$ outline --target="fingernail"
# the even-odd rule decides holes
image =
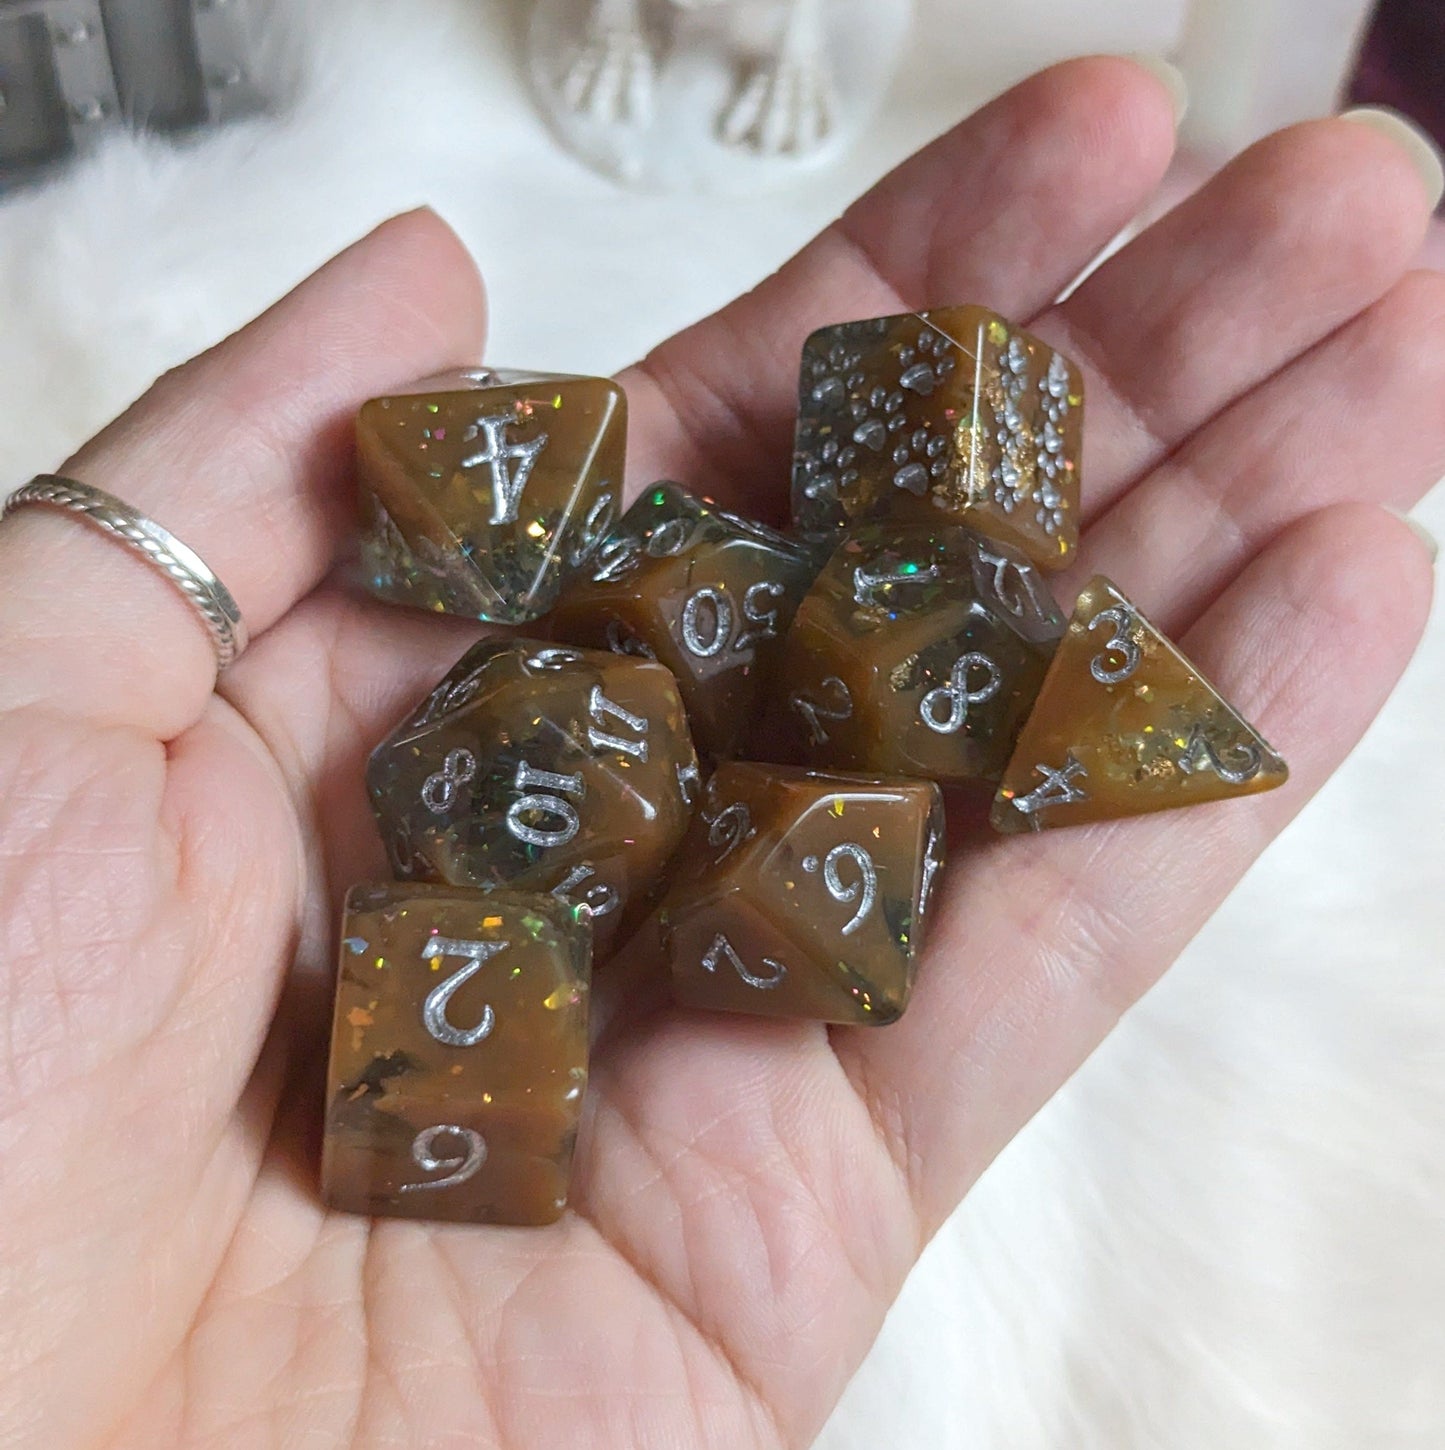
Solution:
[[[1428,552],[1432,563],[1439,559],[1439,543],[1427,527],[1413,516],[1401,510],[1392,508],[1388,511],[1395,514],[1420,540]]]
[[[1379,107],[1360,107],[1344,112],[1341,119],[1365,125],[1394,140],[1412,160],[1426,188],[1432,209],[1437,206],[1445,192],[1445,162],[1437,145],[1425,131],[1404,116],[1390,109]]]
[[[1186,78],[1180,69],[1159,55],[1147,52],[1137,52],[1128,57],[1131,61],[1154,76],[1167,91],[1173,104],[1176,128],[1182,121],[1189,106],[1189,92]]]

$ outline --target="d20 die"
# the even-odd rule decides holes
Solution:
[[[1265,791],[1283,784],[1289,775],[1285,763],[1164,635],[1107,579],[1097,576],[1083,591],[995,797],[991,820],[998,830],[1011,833],[1113,818]]]
[[[658,911],[657,923],[677,1000],[687,1005],[753,1014],[857,1024],[887,1024],[901,1016],[911,993],[933,887],[945,853],[940,791],[934,785],[728,761],[710,778],[701,810],[679,854],[680,866]]]
[[[863,526],[836,550],[797,612],[779,666],[782,747],[788,757],[808,764],[960,783],[999,777],[1036,695],[1064,625],[1041,576],[1027,560],[1006,546],[959,527]]]
[[[329,1070],[322,1176],[323,1197],[330,1206],[365,1214],[524,1225],[552,1223],[564,1209],[587,1069],[590,932],[583,913],[549,896],[393,884],[354,887],[346,900]]]
[[[598,961],[648,909],[664,866],[686,830],[701,782],[676,682],[661,664],[606,653],[509,638],[475,645],[417,709],[373,752],[367,767],[367,788],[396,874],[403,879],[438,880],[471,888],[507,885],[521,890],[549,892],[592,911]]]
[[[566,592],[548,622],[555,638],[660,660],[675,674],[699,750],[717,759],[737,754],[770,684],[784,633],[817,568],[806,549],[777,532],[727,512],[672,483],[656,483],[636,501],[596,553],[584,577]]]
[[[626,403],[620,387],[605,379],[477,369],[425,381],[404,393],[371,400],[360,411],[357,428],[363,570],[371,591],[390,601],[490,621],[517,623],[533,620],[549,610],[566,581],[587,559],[619,515],[626,433]]]
[[[1079,468],[1083,414],[1083,383],[1077,367],[1050,346],[981,307],[962,305],[822,328],[808,339],[803,352],[792,502],[797,526],[810,538],[829,539],[855,523],[878,517],[916,522],[965,524],[1013,546],[1046,570],[1061,568],[1071,560],[1078,540]]]

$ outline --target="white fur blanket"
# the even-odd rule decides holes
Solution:
[[[1405,686],[1345,770],[1261,864],[1176,969],[998,1163],[933,1246],[822,1441],[829,1450],[1105,1450],[1438,1450],[1445,1442],[1445,1169],[1445,746],[1445,620],[1439,619]],[[48,467],[162,369],[221,335],[382,215],[429,200],[464,233],[489,277],[496,361],[579,371],[609,371],[767,272],[889,161],[1031,63],[1081,48],[1156,49],[1172,40],[1181,6],[1160,0],[1023,0],[1011,7],[952,0],[958,41],[919,49],[890,118],[845,169],[779,198],[721,203],[626,196],[557,153],[527,105],[512,44],[516,7],[490,0],[277,0],[265,67],[295,97],[288,112],[179,147],[122,138],[51,186],[0,204],[0,489]],[[1421,516],[1445,538],[1445,500],[1438,493]]]

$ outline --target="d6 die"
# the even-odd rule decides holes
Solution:
[[[857,1024],[885,1024],[897,1019],[908,1004],[935,877],[943,862],[944,836],[940,793],[933,784],[727,762],[709,779],[703,806],[679,854],[681,865],[658,911],[657,921],[676,999],[687,1005],[755,1014]]]
[[[676,685],[663,665],[612,654],[511,639],[477,644],[368,760],[367,785],[395,873],[403,879],[429,879],[478,888],[503,884],[531,891],[547,891],[593,912],[598,960],[649,906],[657,879],[686,829],[701,780]]]
[[[836,551],[800,607],[785,643],[779,674],[787,693],[779,699],[784,753],[809,764],[958,783],[996,779],[1006,765],[1065,625],[1042,578],[1028,561],[1008,547],[958,527],[934,528],[872,525],[861,528]]]
[[[807,550],[777,532],[724,511],[668,482],[656,484],[637,500],[595,555],[584,578],[566,592],[549,620],[553,637],[659,660],[675,674],[699,750],[717,759],[737,754],[770,678],[783,635],[816,569]]]
[[[386,600],[484,620],[517,623],[533,620],[549,609],[563,586],[618,518],[627,408],[618,385],[604,379],[479,370],[428,380],[407,393],[371,400],[360,410],[357,432],[363,566],[368,587]]]
[[[526,1225],[552,1222],[563,1211],[588,1061],[589,929],[582,913],[548,896],[409,885],[359,886],[349,893],[344,917],[329,1073],[322,1174],[323,1198],[334,1207],[367,1214]]]
[[[1064,567],[1077,545],[1083,394],[1080,372],[1061,353],[983,308],[967,305],[837,325],[813,333],[804,347],[795,453],[793,507],[797,525],[809,538],[832,539],[851,524],[877,517],[916,522],[965,524],[1015,547],[1046,570]]]

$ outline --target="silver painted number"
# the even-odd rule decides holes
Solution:
[[[600,686],[593,685],[589,699],[589,713],[593,723],[588,726],[588,741],[594,749],[611,749],[644,762],[648,759],[648,720],[611,701],[604,695]],[[616,721],[621,726],[640,738],[630,739],[603,731],[600,727],[609,719]]]
[[[447,1009],[453,995],[493,957],[505,950],[509,943],[448,938],[437,936],[427,942],[421,953],[423,960],[434,961],[450,956],[463,957],[465,964],[431,990],[423,1002],[422,1019],[427,1031],[435,1040],[449,1046],[470,1047],[479,1043],[489,1035],[494,1025],[494,1013],[490,1005],[485,1005],[477,1026],[469,1029],[458,1028],[448,1018]]]
[[[765,990],[777,987],[786,975],[786,967],[775,959],[764,957],[763,964],[771,971],[769,976],[760,976],[753,973],[746,967],[724,934],[718,934],[702,959],[701,964],[704,970],[715,974],[720,963],[726,962],[748,986]]]
[[[587,562],[601,545],[617,522],[617,510],[613,494],[609,491],[603,493],[595,500],[583,521],[578,542],[570,555],[570,562],[573,567],[579,567]]]
[[[777,637],[778,630],[779,601],[785,593],[784,585],[777,581],[761,581],[750,586],[744,595],[742,612],[745,620],[753,627],[745,629],[734,643],[733,651],[742,652],[754,648],[761,640]]]
[[[903,564],[892,572],[871,572],[861,566],[854,568],[854,598],[858,604],[867,607],[878,607],[879,602],[874,592],[879,588],[927,583],[940,577],[940,570],[935,563],[922,570],[915,564]]]
[[[1001,670],[988,656],[978,652],[969,652],[961,656],[953,666],[948,684],[931,690],[924,694],[919,703],[920,720],[930,729],[941,734],[956,734],[966,722],[969,706],[986,702],[998,693],[1003,683]],[[971,689],[968,682],[970,671],[981,671],[984,677],[982,682]]]
[[[845,843],[831,849],[822,862],[822,878],[829,895],[838,902],[850,904],[856,900],[859,904],[852,918],[840,929],[843,936],[851,935],[861,927],[876,903],[878,882],[876,868],[868,852],[857,844]],[[816,873],[821,865],[816,854],[804,858],[801,864],[805,872]],[[840,872],[840,863],[849,863],[857,873],[858,879],[845,883]]]
[[[584,862],[573,868],[566,878],[551,890],[551,894],[572,904],[585,907],[595,919],[611,914],[621,906],[621,898],[611,886],[593,879],[597,874],[595,868],[589,863]],[[580,901],[574,901],[574,895],[583,885],[587,886]]]
[[[400,1184],[400,1192],[441,1189],[459,1184],[471,1178],[485,1162],[487,1152],[485,1143],[480,1134],[471,1129],[452,1124],[440,1124],[422,1130],[415,1138],[412,1147],[412,1158],[419,1168],[426,1173],[444,1172],[447,1176],[433,1181]],[[451,1136],[465,1144],[465,1151],[459,1156],[438,1156],[435,1151],[437,1139]]]
[[[564,775],[535,769],[523,760],[518,766],[513,786],[524,793],[509,807],[506,818],[507,829],[519,841],[540,848],[562,845],[574,839],[580,828],[580,816],[568,796],[578,801],[585,797],[585,783],[581,774]],[[544,830],[535,823],[536,817],[553,818],[562,824]]]
[[[703,587],[691,594],[684,605],[681,617],[681,629],[684,647],[697,658],[713,658],[725,649],[731,636],[734,623],[734,611],[732,601],[726,589]]]
[[[460,467],[465,470],[485,465],[491,471],[493,506],[490,521],[493,525],[517,521],[522,493],[538,457],[549,439],[545,432],[523,442],[507,442],[506,433],[515,420],[510,413],[485,416],[469,431],[470,437],[482,436],[484,443],[479,451],[461,460]]]
[[[1220,749],[1208,736],[1205,726],[1197,722],[1192,729],[1184,752],[1179,761],[1180,767],[1187,775],[1209,769],[1228,784],[1243,784],[1254,778],[1263,767],[1263,756],[1258,746],[1250,742],[1236,741]]]
[[[612,535],[601,545],[595,557],[598,566],[591,577],[595,583],[615,582],[626,576],[634,567],[638,561],[641,551],[638,541],[630,535]]]
[[[790,697],[790,706],[802,715],[808,727],[810,744],[821,744],[828,741],[829,735],[821,722],[825,720],[837,722],[848,720],[853,714],[853,701],[847,685],[839,676],[828,676],[821,681],[821,689],[832,696],[830,701],[817,700],[801,691]]]
[[[1035,765],[1036,772],[1044,776],[1043,782],[1027,795],[1015,797],[1012,803],[1021,813],[1030,816],[1047,807],[1084,801],[1089,798],[1085,790],[1073,782],[1087,775],[1084,766],[1069,753],[1063,767],[1057,771],[1044,764]]]
[[[1051,602],[1042,596],[1033,570],[1013,560],[996,554],[985,548],[979,548],[979,559],[993,569],[992,594],[1002,608],[1017,618],[1047,618],[1051,611]]]
[[[702,818],[709,828],[708,835],[709,844],[715,848],[721,848],[721,854],[716,858],[719,863],[724,860],[746,840],[754,834],[754,828],[748,808],[743,802],[735,802],[711,815],[704,812]]]
[[[1137,615],[1126,606],[1115,606],[1098,613],[1090,622],[1088,628],[1091,633],[1102,624],[1111,625],[1113,631],[1102,652],[1091,660],[1090,671],[1094,679],[1103,685],[1114,685],[1127,679],[1136,671],[1141,659],[1141,650],[1133,635],[1138,626]],[[1110,653],[1118,655],[1122,661],[1115,669],[1109,666]]]
[[[455,804],[461,786],[474,779],[477,769],[477,758],[467,749],[457,749],[448,753],[440,770],[428,776],[421,789],[421,801],[433,814],[443,814]]]

